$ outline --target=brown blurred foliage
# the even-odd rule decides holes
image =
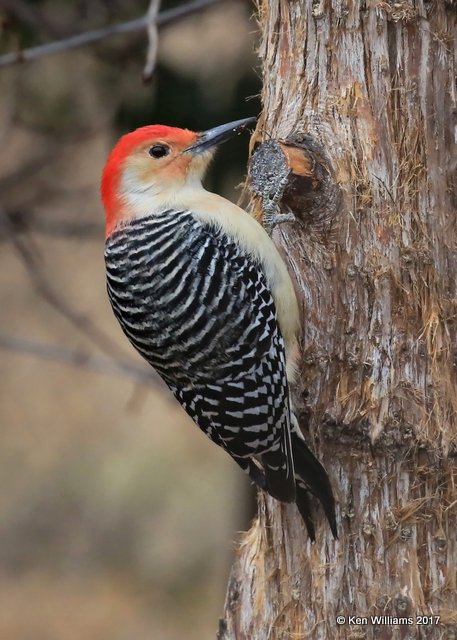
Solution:
[[[246,104],[245,99],[257,91],[250,4],[236,0],[224,2],[160,31],[158,67],[150,87],[140,83],[146,45],[146,33],[113,38],[91,47],[0,70],[0,136],[3,152],[0,156],[0,479],[0,639],[11,640],[200,639],[215,636],[236,529],[244,525],[248,484],[228,458],[199,432],[130,348],[112,316],[105,293],[103,254],[103,216],[98,193],[99,176],[108,150],[121,131],[154,121],[199,128],[256,113],[258,103]],[[35,44],[142,15],[148,6],[141,2],[94,0],[16,2],[26,11],[22,16],[10,9],[14,3],[0,3],[2,50]],[[235,199],[234,186],[242,180],[247,152],[245,140],[224,149],[209,183]],[[133,372],[114,372],[112,359],[132,364]]]

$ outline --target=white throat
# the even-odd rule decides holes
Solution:
[[[193,174],[188,175],[182,184],[170,183],[160,183],[152,181],[147,183],[138,182],[138,176],[126,169],[123,174],[120,186],[121,198],[130,214],[134,214],[135,218],[145,217],[155,212],[159,212],[169,208],[177,209],[187,208],[187,203],[193,200],[201,194],[208,193],[197,176]]]

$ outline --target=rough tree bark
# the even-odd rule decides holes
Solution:
[[[273,182],[288,174],[281,201],[295,212],[298,222],[284,225],[274,233],[295,279],[304,317],[301,386],[293,391],[305,434],[328,469],[339,503],[340,540],[334,542],[320,510],[316,544],[310,544],[295,506],[283,506],[260,494],[258,518],[241,542],[229,583],[224,615],[219,627],[219,640],[457,638],[457,471],[457,193],[455,133],[457,111],[455,91],[457,6],[449,0],[258,0],[263,68],[263,112],[255,138],[260,144],[251,161],[251,181],[256,192],[271,195]],[[347,622],[350,615],[412,617],[412,624],[359,624]],[[417,624],[416,615],[440,616],[425,625]],[[337,615],[346,616],[346,625],[337,625]],[[262,198],[256,197],[253,206],[259,211]]]

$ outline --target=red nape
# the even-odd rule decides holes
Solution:
[[[168,142],[180,146],[185,146],[191,143],[195,138],[196,134],[190,130],[162,125],[149,125],[137,129],[121,137],[109,155],[102,174],[101,185],[101,195],[105,210],[106,224],[106,235],[109,235],[116,225],[120,207],[119,196],[119,184],[121,177],[122,168],[126,158],[138,147],[146,143],[161,142]]]

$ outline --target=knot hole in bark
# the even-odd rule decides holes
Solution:
[[[279,213],[293,213],[299,224],[318,235],[324,236],[329,230],[338,211],[341,199],[341,191],[335,180],[330,161],[322,145],[308,134],[294,134],[283,140],[272,140],[259,144],[254,151],[250,161],[249,174],[252,190],[261,197],[264,211],[276,204]]]

